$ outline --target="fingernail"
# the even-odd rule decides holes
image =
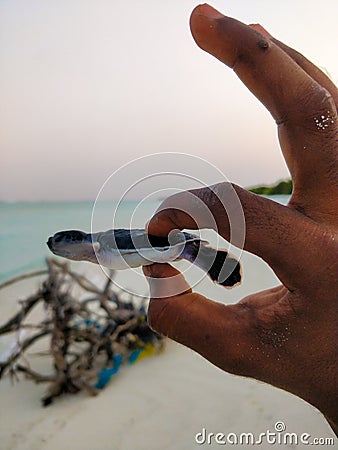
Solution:
[[[199,10],[198,12],[202,15],[210,19],[217,19],[222,18],[225,16],[222,14],[214,8],[212,7],[208,4],[202,4],[201,6],[200,4]]]
[[[151,266],[143,266],[143,272],[146,277],[150,277],[152,273],[151,272]],[[148,280],[147,280],[148,282],[150,281]]]

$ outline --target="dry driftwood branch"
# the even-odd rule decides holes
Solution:
[[[0,335],[10,332],[18,330],[23,320],[37,303],[42,299],[42,294],[39,290],[38,292],[27,299],[23,303],[21,310],[15,315],[6,323],[0,327]]]
[[[48,271],[46,270],[41,270],[33,272],[32,272],[25,274],[20,275],[9,280],[0,284],[0,289],[7,287],[18,282],[26,279],[43,275],[48,274]]]
[[[18,343],[16,347],[11,353],[6,361],[0,362],[0,380],[3,375],[5,371],[8,367],[12,366],[13,364],[25,351],[28,348],[35,342],[45,336],[51,333],[51,330],[47,330],[37,333],[23,341]]]
[[[159,351],[163,345],[162,338],[147,327],[144,306],[136,306],[131,296],[127,300],[122,300],[121,292],[116,290],[109,276],[102,287],[97,286],[84,276],[70,270],[69,265],[53,260],[47,260],[47,270],[37,272],[21,276],[7,282],[6,286],[32,276],[48,274],[38,291],[21,303],[21,310],[0,327],[0,335],[12,332],[20,333],[23,329],[28,335],[25,339],[17,340],[5,359],[0,362],[0,377],[6,373],[16,376],[21,373],[38,383],[49,382],[48,392],[42,400],[44,406],[49,405],[56,397],[65,393],[75,393],[83,389],[95,396],[104,386],[112,375],[118,371],[121,363],[131,357],[134,351],[140,351],[150,345]],[[49,354],[52,358],[54,374],[41,374],[32,368],[26,351],[32,348],[35,343],[47,335],[50,336]],[[27,316],[39,304],[43,304],[47,315],[37,323],[27,323]],[[80,288],[86,298],[74,297],[71,290],[75,283]],[[87,299],[88,293],[95,295]],[[35,354],[47,354],[41,351]],[[22,365],[21,360],[27,362]]]
[[[54,376],[50,376],[42,375],[36,372],[31,369],[20,364],[16,364],[16,369],[18,372],[22,372],[26,374],[29,378],[33,379],[36,383],[47,382],[52,382],[56,381]]]
[[[74,280],[85,290],[89,292],[92,292],[99,295],[102,293],[92,282],[82,275],[76,273],[70,270],[69,265],[68,263],[61,263],[55,260],[53,260],[53,265],[61,269],[63,273],[69,275]],[[51,263],[47,261],[47,265]]]

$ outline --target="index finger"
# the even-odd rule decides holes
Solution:
[[[313,286],[313,272],[327,266],[326,254],[319,254],[315,246],[310,246],[304,253],[304,242],[309,236],[316,235],[317,224],[304,215],[293,209],[266,198],[257,195],[229,183],[222,183],[206,188],[184,191],[167,198],[160,206],[146,227],[149,234],[167,236],[172,229],[191,229],[212,228],[233,245],[257,255],[266,261],[284,284],[291,291],[304,285]],[[244,214],[244,228],[238,227],[237,220],[241,212]],[[307,267],[311,264],[311,270],[299,271],[299,267]],[[241,203],[234,202],[235,193]],[[210,227],[210,215],[215,225]],[[321,239],[326,240],[324,235]]]
[[[300,200],[306,203],[312,195],[316,202],[314,210],[318,209],[318,198],[325,192],[336,186],[336,172],[333,168],[336,162],[338,124],[336,107],[329,91],[316,81],[277,44],[251,27],[231,18],[226,17],[208,5],[202,5],[194,9],[191,18],[191,28],[194,39],[199,46],[233,69],[239,77],[252,92],[268,109],[276,121],[283,153],[293,178],[295,191]]]

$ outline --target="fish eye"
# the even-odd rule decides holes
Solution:
[[[77,231],[73,231],[69,233],[69,240],[74,241],[78,241],[82,242],[84,237],[82,232]]]
[[[81,243],[85,240],[86,234],[80,231],[76,230],[71,230],[69,231],[64,231],[56,233],[53,238],[53,242],[56,243]]]
[[[55,238],[54,237],[54,242],[61,242],[63,240],[63,236],[61,234],[57,234]]]

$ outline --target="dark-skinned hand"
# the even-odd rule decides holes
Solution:
[[[191,348],[225,371],[261,380],[295,394],[318,408],[337,432],[338,416],[337,300],[338,292],[337,230],[338,190],[337,164],[338,126],[337,116],[338,94],[337,88],[325,74],[300,54],[275,39],[259,25],[248,26],[234,19],[226,17],[207,5],[200,5],[192,12],[190,26],[197,45],[229,66],[270,112],[276,122],[281,147],[292,177],[294,189],[289,204],[284,206],[249,192],[235,185],[230,185],[236,191],[244,211],[246,230],[244,249],[260,257],[268,263],[281,282],[280,286],[250,295],[236,304],[226,306],[208,299],[194,292],[176,269],[167,264],[156,264],[143,268],[149,280],[153,297],[149,304],[148,318],[151,328]],[[202,202],[213,214],[219,234],[229,240],[230,229],[227,215],[215,196],[215,190],[226,195],[229,185],[225,182],[210,189],[197,189],[177,194],[165,200],[148,225],[148,233],[164,236],[174,229],[195,229],[200,213],[198,205]],[[170,286],[172,276],[183,293],[167,297],[165,289],[151,283],[152,278],[166,278]],[[179,209],[192,195],[200,199],[191,215]]]

